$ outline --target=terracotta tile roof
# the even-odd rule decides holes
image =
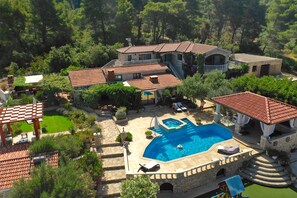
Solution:
[[[186,42],[172,43],[163,43],[158,45],[138,46],[132,46],[121,48],[120,47],[117,51],[121,53],[135,53],[154,52],[161,52],[159,53],[173,52],[190,53],[188,52],[197,53],[205,53],[217,48],[217,46],[208,45],[195,43],[188,41],[184,41]]]
[[[33,158],[29,156],[28,151],[27,149],[29,145],[27,144],[22,144],[18,145],[8,146],[0,148],[0,165],[1,169],[0,174],[0,190],[8,189],[12,187],[13,182],[18,180],[23,177],[24,179],[30,178],[30,173],[34,167]],[[51,164],[54,167],[58,167],[58,154],[59,153],[55,152],[53,154],[48,157],[47,158],[47,163]]]
[[[158,83],[152,83],[150,80],[150,76],[144,76],[144,78],[140,79],[129,80],[127,81],[129,85],[134,86],[142,90],[155,89],[160,89],[168,87],[173,87],[177,86],[181,84],[181,81],[171,74],[162,74],[158,75],[155,76],[158,76]]]
[[[240,93],[234,94],[218,97],[212,98],[215,102],[223,105],[235,110],[236,111],[242,113],[258,120],[267,124],[274,124],[286,121],[290,119],[297,118],[297,107],[275,100],[268,97],[263,96],[253,93],[247,92]]]
[[[158,45],[148,45],[146,46],[131,46],[117,49],[118,52],[123,53],[134,53],[149,52],[153,52]]]
[[[71,71],[69,71],[69,76],[72,88],[73,87],[79,87],[88,86],[96,84],[101,84],[106,83],[106,80],[104,76],[103,72],[100,68],[97,68],[93,69],[86,69]]]
[[[0,108],[0,124],[4,124],[8,123],[21,121],[25,120],[29,120],[41,118],[43,117],[43,105],[42,103],[38,103],[36,104],[31,104],[16,106],[5,108]]]
[[[116,75],[123,74],[128,74],[139,73],[150,72],[150,70],[152,74],[155,73],[164,73],[167,68],[167,66],[166,65],[158,64],[146,64],[144,65],[137,65],[121,66],[117,66],[111,67],[104,69],[104,73],[107,74],[107,71],[115,70],[114,71]]]

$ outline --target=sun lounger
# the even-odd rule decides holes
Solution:
[[[229,155],[237,153],[240,151],[239,146],[240,145],[235,145],[237,146],[218,146],[218,153],[225,154],[229,154]]]
[[[176,104],[178,103],[174,103],[173,102],[172,107],[176,112],[182,112],[182,109]]]
[[[159,164],[155,161],[150,161],[149,163],[145,164],[141,165],[143,164],[139,164],[140,166],[139,170],[137,171],[142,170],[143,172],[154,171],[155,171],[159,169],[160,168],[160,164]]]
[[[187,111],[187,108],[184,106],[183,106],[181,102],[177,102],[179,103],[176,103],[179,108],[183,111]]]

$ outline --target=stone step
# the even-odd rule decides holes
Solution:
[[[281,165],[276,163],[266,163],[253,159],[251,160],[252,164],[255,164],[263,167],[272,168],[276,168],[281,167]]]
[[[277,177],[273,177],[261,175],[256,173],[249,172],[248,170],[243,170],[243,174],[244,173],[250,177],[257,179],[266,181],[271,182],[283,182],[291,180],[289,179],[291,178],[287,175]]]
[[[121,182],[121,181],[126,179],[126,176],[125,169],[119,169],[117,170],[105,170],[103,174],[102,180],[102,184],[113,183]]]
[[[269,164],[273,163],[277,163],[277,162],[268,156],[264,155],[261,155],[254,158],[254,159],[263,163],[268,163]]]
[[[105,170],[109,170],[124,169],[125,167],[124,159],[122,156],[120,157],[106,158],[102,159],[103,165],[103,169]]]
[[[271,171],[261,170],[249,167],[248,167],[245,169],[249,172],[265,176],[272,177],[278,177],[288,175],[287,171],[274,171],[276,172]]]
[[[282,166],[278,167],[266,167],[255,164],[250,164],[249,166],[250,168],[260,170],[266,172],[275,172],[284,171],[284,168]]]
[[[291,181],[275,182],[267,181],[255,178],[253,178],[246,174],[242,172],[240,172],[240,175],[245,178],[251,181],[260,185],[271,187],[276,187],[278,188],[287,187],[291,185]]]
[[[120,146],[116,146],[114,147],[105,147],[101,148],[101,153],[100,151],[101,158],[105,158],[118,157],[123,156],[123,148]]]
[[[116,183],[103,184],[98,188],[98,192],[99,196],[104,198],[113,197],[120,197],[121,189],[121,182]]]
[[[110,142],[106,141],[106,143],[103,139],[102,141],[102,144],[99,146],[104,147],[109,147],[122,146],[122,144],[118,142]]]

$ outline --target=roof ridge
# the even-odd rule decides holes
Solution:
[[[133,45],[127,47],[127,49],[122,53],[124,53],[129,50],[132,46]]]
[[[193,43],[192,41],[189,41],[189,43],[185,50],[186,53],[188,49]]]
[[[270,105],[267,97],[265,97],[265,102],[266,110],[266,114],[268,122],[271,123],[271,118],[270,109]]]

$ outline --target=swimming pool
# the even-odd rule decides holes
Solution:
[[[155,138],[146,148],[143,156],[149,158],[158,160],[166,162],[172,160],[184,157],[208,150],[213,144],[227,140],[232,138],[232,134],[230,130],[224,127],[217,124],[211,124],[199,126],[194,125],[191,121],[186,118],[180,120],[188,124],[182,128],[174,130],[169,132],[161,127],[154,131],[162,135],[162,136]],[[182,149],[176,148],[180,144],[182,145]]]

